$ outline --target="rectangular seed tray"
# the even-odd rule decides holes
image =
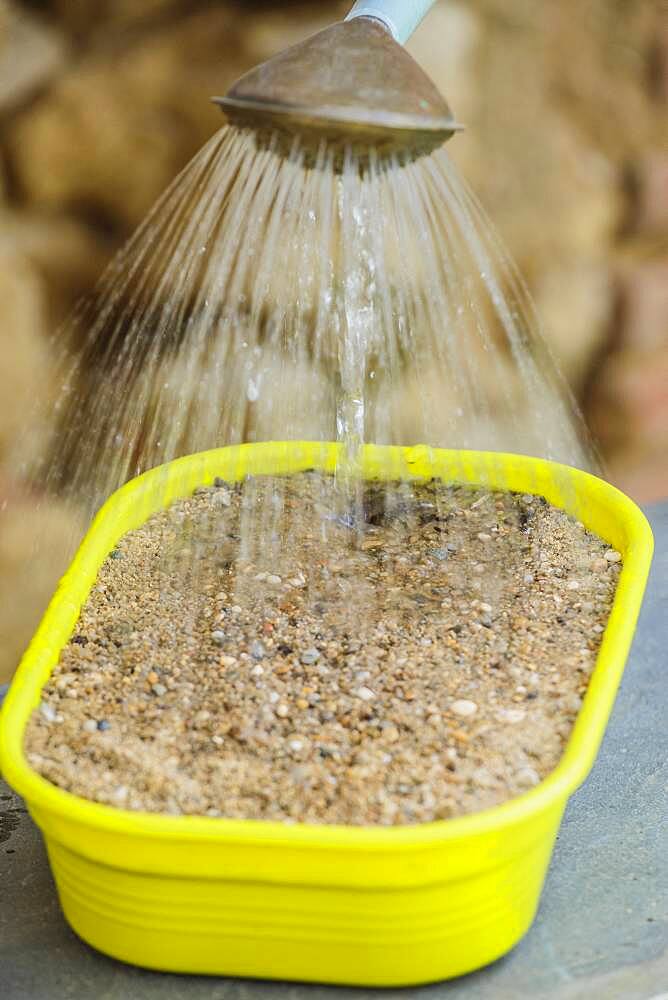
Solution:
[[[248,475],[292,473],[314,468],[335,471],[338,446],[294,442],[239,446],[185,458],[149,472],[116,492],[101,510],[56,593],[15,677],[0,717],[0,763],[6,779],[24,799],[43,833],[65,917],[79,936],[104,953],[133,964],[168,971],[376,986],[416,985],[460,975],[491,962],[513,948],[532,923],[565,804],[591,769],[607,724],[637,620],[653,551],[652,531],[640,510],[618,490],[591,475],[549,462],[520,456],[416,448],[365,447],[361,471],[366,478],[429,479],[539,495],[573,515],[625,557],[618,588],[593,675],[565,753],[556,769],[534,789],[498,807],[467,816],[420,825],[388,828],[309,825],[135,813],[97,804],[58,789],[30,768],[23,751],[24,730],[105,560],[122,536],[174,501],[219,478],[235,482]]]

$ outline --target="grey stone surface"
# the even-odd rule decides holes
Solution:
[[[647,596],[627,670],[599,758],[585,786],[573,797],[565,816],[536,922],[522,943],[510,955],[486,969],[457,981],[414,990],[373,991],[163,975],[127,967],[94,952],[75,937],[61,916],[40,837],[19,799],[0,781],[0,995],[7,1000],[251,1000],[358,1000],[380,996],[426,1000],[655,1000],[668,1000],[668,657],[668,504],[648,511],[656,536],[656,555]]]

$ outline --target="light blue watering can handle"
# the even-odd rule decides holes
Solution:
[[[345,20],[350,20],[361,16],[372,17],[382,21],[389,29],[397,42],[404,44],[408,40],[435,2],[435,0],[358,0]]]

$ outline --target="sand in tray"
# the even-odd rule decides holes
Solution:
[[[85,798],[133,810],[295,822],[387,825],[419,823],[469,813],[500,803],[533,787],[558,764],[586,690],[618,580],[621,557],[569,516],[534,497],[431,484],[364,484],[351,516],[341,515],[339,486],[332,477],[311,473],[282,478],[260,478],[198,491],[128,535],[110,555],[27,730],[26,744],[30,764],[54,783]],[[256,536],[243,529],[249,518],[257,526]]]

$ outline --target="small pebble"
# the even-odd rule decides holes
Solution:
[[[155,683],[157,684],[153,684],[151,689],[156,696],[161,697],[166,695],[168,689],[164,684],[160,683]]]
[[[475,784],[484,788],[493,788],[498,784],[498,780],[491,773],[488,768],[482,767],[478,767],[473,772],[471,777]]]
[[[316,663],[320,658],[320,652],[315,648],[310,648],[305,651],[301,654],[300,659],[301,663],[305,665],[312,665]]]
[[[355,693],[357,697],[363,701],[368,702],[373,701],[376,696],[373,690],[365,686],[361,686],[361,687],[357,689]]]
[[[221,645],[225,642],[225,633],[220,630],[215,630],[211,633],[211,637],[214,643]]]
[[[87,719],[84,723],[82,728],[85,732],[89,733],[98,732],[98,724],[96,720],[91,719]]]
[[[605,560],[609,563],[619,563],[622,559],[622,555],[617,551],[613,549],[607,550],[604,556]]]
[[[526,717],[526,711],[522,709],[503,709],[498,714],[498,718],[502,721],[515,725],[523,721]]]
[[[526,787],[534,787],[540,783],[540,777],[537,771],[533,767],[527,766],[520,769],[517,773],[517,780],[520,785]]]
[[[257,660],[261,660],[266,656],[266,650],[264,645],[260,640],[256,640],[251,643],[250,649],[250,654],[253,659]]]
[[[478,710],[478,705],[472,701],[464,699],[454,701],[450,706],[450,710],[455,714],[461,717],[469,717],[475,714]]]
[[[282,579],[280,576],[273,574],[267,575],[267,583],[273,586],[278,586],[282,584]]]

